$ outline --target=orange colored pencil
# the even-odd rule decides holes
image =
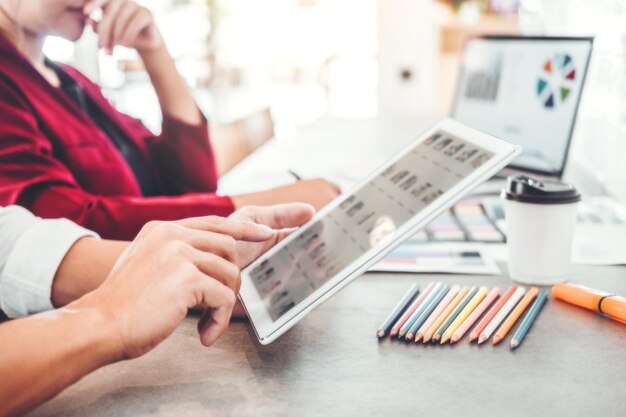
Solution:
[[[422,326],[418,331],[415,336],[415,343],[421,341],[427,331],[438,318],[445,309],[458,293],[461,287],[458,285],[453,285],[450,289],[444,298],[436,308],[428,319]]]
[[[461,301],[466,296],[469,291],[470,287],[466,286],[461,289],[437,319],[425,333],[423,339],[423,343],[428,343],[432,338],[434,334],[438,329],[444,322]]]
[[[480,335],[487,326],[508,300],[512,296],[516,289],[513,285],[498,301],[489,311],[486,315],[472,331],[469,337],[469,343],[473,342],[478,339]]]
[[[504,339],[506,335],[516,322],[535,297],[538,295],[539,291],[538,287],[532,287],[524,296],[522,299],[500,327],[496,333],[493,339],[493,345],[497,345],[499,343]]]
[[[450,344],[452,345],[458,342],[466,333],[469,329],[487,309],[500,294],[500,290],[498,287],[494,287],[486,296],[476,308],[458,328],[452,335],[450,340]]]

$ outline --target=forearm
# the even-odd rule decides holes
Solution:
[[[21,415],[51,398],[92,371],[107,364],[123,359],[123,352],[115,322],[104,316],[100,310],[90,307],[88,296],[64,308],[0,324],[0,389],[0,416]]]
[[[51,295],[51,301],[55,307],[61,307],[77,299],[99,287],[109,274],[113,266],[121,254],[129,244],[128,242],[103,240],[91,238],[82,238],[75,243],[68,252],[58,269],[54,278]]]
[[[141,51],[140,54],[156,92],[163,113],[186,123],[194,125],[202,123],[203,117],[195,101],[189,91],[184,81],[177,70],[175,64],[164,44],[157,49],[148,51]]]

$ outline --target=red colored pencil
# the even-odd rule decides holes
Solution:
[[[482,332],[487,326],[502,307],[508,300],[516,290],[515,285],[507,291],[489,311],[486,315],[473,330],[470,334],[469,339],[470,343],[478,339],[478,338]]]

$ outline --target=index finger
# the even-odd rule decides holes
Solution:
[[[258,224],[254,222],[227,218],[216,216],[207,216],[203,217],[189,218],[177,221],[175,223],[189,228],[228,235],[237,240],[252,242],[263,242],[273,237],[275,232],[269,226],[262,224]]]
[[[88,16],[95,10],[104,6],[107,2],[108,4],[109,0],[92,0],[85,4],[83,8],[83,13]]]
[[[246,207],[234,213],[230,218],[233,219],[247,219],[270,227],[274,229],[281,229],[299,227],[311,219],[315,212],[314,208],[308,204],[302,203],[290,203],[271,206],[252,206]]]

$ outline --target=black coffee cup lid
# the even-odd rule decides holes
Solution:
[[[542,204],[565,204],[577,202],[581,200],[581,195],[574,185],[555,180],[540,180],[522,175],[508,176],[506,188],[502,192],[502,197],[509,200],[527,203]]]

